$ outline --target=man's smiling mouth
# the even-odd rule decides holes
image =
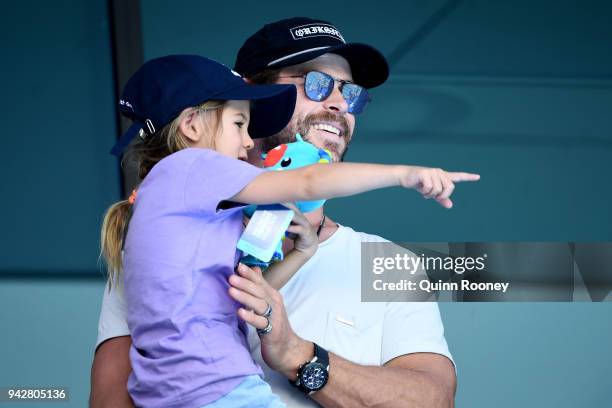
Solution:
[[[317,123],[312,125],[313,129],[325,131],[334,134],[338,136],[342,133],[340,129],[337,127],[333,125],[325,123]]]

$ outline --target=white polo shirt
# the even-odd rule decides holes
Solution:
[[[452,360],[444,335],[438,307],[435,302],[361,303],[361,242],[385,242],[384,238],[355,231],[342,225],[334,234],[320,245],[316,254],[291,279],[281,290],[290,322],[296,334],[307,340],[315,342],[329,351],[357,364],[370,365],[382,365],[394,358],[402,355],[419,352],[429,352],[443,355]],[[129,334],[126,321],[126,307],[121,290],[105,290],[100,318],[97,345],[110,338]],[[290,385],[285,377],[269,369],[261,357],[258,338],[254,330],[250,330],[249,341],[253,357],[264,369],[266,381],[270,383],[273,391],[290,407],[318,406],[316,403]]]

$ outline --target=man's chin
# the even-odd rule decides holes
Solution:
[[[311,132],[304,132],[303,139],[304,140],[309,142],[318,148],[322,148],[328,150],[332,155],[332,161],[337,162],[342,161],[347,149],[345,145],[328,139],[319,135],[308,134]],[[261,152],[266,152],[275,147],[281,144],[289,143],[295,141],[295,134],[300,132],[291,131],[286,129],[280,133],[261,140],[259,144]],[[253,152],[249,152],[249,157],[253,156]],[[253,159],[250,159],[251,163],[253,163]]]
[[[331,154],[332,162],[338,162],[343,161],[346,150],[345,149],[341,149],[341,150],[336,147],[328,146],[319,146],[315,145],[316,147],[324,149],[327,151]]]
[[[334,162],[339,162],[341,159],[342,155],[337,150],[333,150],[326,147],[322,147],[326,150],[331,153],[333,163]]]
[[[346,150],[346,149],[336,144],[322,144],[324,145],[319,147],[319,148],[323,148],[331,153],[333,162],[339,162],[343,160]]]
[[[309,137],[307,136],[303,139],[309,142],[315,146],[320,149],[326,149],[332,154],[332,158],[334,162],[338,162],[342,160],[346,151],[345,146],[335,142],[330,141],[325,138]]]

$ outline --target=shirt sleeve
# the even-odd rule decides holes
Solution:
[[[429,352],[446,356],[455,364],[449,351],[444,335],[444,330],[440,315],[438,306],[436,302],[394,302],[387,304],[384,320],[381,360],[382,364],[402,355],[420,352]]]
[[[101,343],[112,338],[122,336],[129,336],[130,334],[127,323],[127,309],[125,301],[124,292],[121,287],[114,285],[109,290],[109,284],[105,285],[101,310],[98,327],[98,335],[95,348],[97,349]]]
[[[198,154],[188,171],[185,188],[185,202],[188,210],[200,212],[215,213],[219,210],[219,205],[223,200],[228,200],[239,192],[260,174],[263,170],[240,160],[229,158],[209,149],[199,149]]]

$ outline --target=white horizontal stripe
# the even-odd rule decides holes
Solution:
[[[305,50],[288,55],[272,61],[266,65],[268,66],[268,67],[272,65],[290,58],[304,53],[330,48],[330,46],[326,46],[324,47],[318,47]]]

